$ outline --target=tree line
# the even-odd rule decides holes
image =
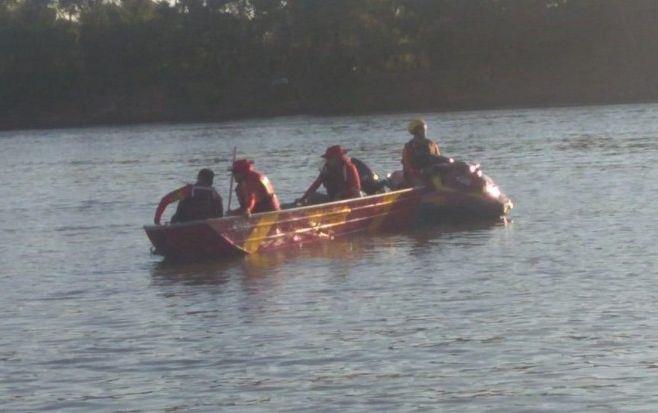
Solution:
[[[312,112],[325,113],[389,110],[445,109],[578,103],[598,103],[653,100],[658,98],[658,3],[654,0],[113,0],[1,0],[0,5],[0,127],[64,125],[91,122],[218,119],[224,117]]]

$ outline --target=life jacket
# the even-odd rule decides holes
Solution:
[[[330,167],[326,163],[321,172],[322,183],[326,190],[330,200],[348,199],[360,196],[361,187],[361,183],[356,165],[347,157],[341,157],[338,166]]]
[[[272,211],[280,210],[280,204],[273,187],[268,178],[264,175],[256,171],[251,170],[245,174],[245,178],[237,186],[235,191],[242,210],[248,210],[253,213]]]
[[[403,157],[402,161],[405,178],[410,185],[418,185],[421,178],[421,171],[427,166],[433,163],[434,158],[439,157],[440,153],[438,145],[429,139],[425,138],[419,139],[413,138],[405,144],[403,152]]]
[[[410,151],[410,159],[413,165],[417,168],[421,168],[428,159],[428,157],[439,156],[440,152],[438,145],[431,140],[426,138],[418,139],[413,138],[405,146],[405,150]]]
[[[212,187],[197,185],[189,185],[185,191],[185,196],[179,201],[176,212],[171,219],[171,223],[178,223],[221,217],[223,216],[223,205],[221,197]]]

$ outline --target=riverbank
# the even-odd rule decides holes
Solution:
[[[215,102],[203,101],[168,96],[156,89],[133,95],[126,93],[98,96],[81,96],[64,105],[43,106],[39,108],[11,110],[0,115],[0,130],[39,129],[151,123],[217,122],[255,117],[260,118],[297,115],[359,115],[398,112],[433,112],[533,107],[551,107],[658,102],[658,87],[643,77],[621,76],[612,81],[608,77],[585,71],[581,76],[561,76],[558,71],[551,74],[507,74],[503,77],[468,74],[463,79],[434,73],[416,73],[403,76],[376,76],[336,81],[337,88],[304,84],[269,85],[261,81],[239,82]]]

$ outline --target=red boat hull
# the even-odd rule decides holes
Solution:
[[[357,232],[378,231],[398,231],[409,226],[422,214],[434,219],[466,214],[485,219],[499,218],[507,214],[511,204],[504,195],[497,198],[446,190],[440,191],[419,187],[390,192],[361,198],[271,212],[255,214],[248,218],[236,216],[187,223],[144,227],[154,247],[156,254],[174,258],[208,256],[222,258],[285,249],[301,248],[305,245]]]

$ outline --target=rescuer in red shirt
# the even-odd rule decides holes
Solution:
[[[268,178],[263,174],[253,169],[253,161],[246,159],[239,159],[234,162],[231,171],[237,183],[236,192],[237,197],[240,204],[240,209],[228,212],[233,215],[238,214],[243,214],[249,216],[254,213],[273,211],[280,210],[280,203]]]
[[[326,160],[324,165],[319,175],[307,190],[303,196],[296,202],[301,203],[307,203],[312,195],[317,200],[321,202],[328,202],[346,199],[357,198],[361,196],[361,184],[357,168],[346,155],[347,151],[339,145],[335,145],[328,148],[322,157]],[[321,184],[324,186],[327,192],[326,199],[322,195],[315,193]]]

